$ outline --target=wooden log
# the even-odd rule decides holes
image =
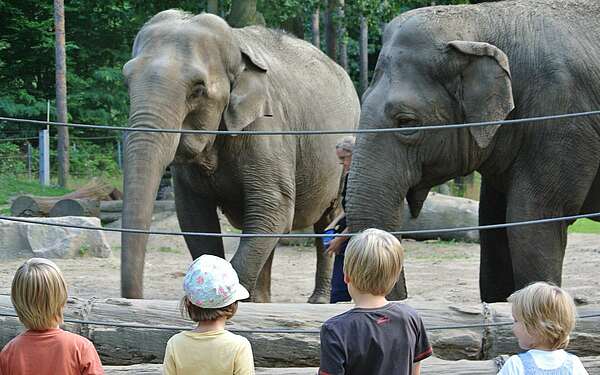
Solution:
[[[422,362],[421,374],[426,375],[442,375],[446,374],[459,375],[495,375],[499,370],[506,359],[506,355],[491,360],[471,361],[466,360],[452,361],[443,360],[433,357],[428,358]],[[160,375],[162,367],[160,364],[140,364],[142,365],[124,366],[104,366],[105,375],[132,374]],[[256,375],[316,375],[318,370],[316,367],[296,368],[259,368],[256,368]],[[596,374],[600,373],[600,356],[593,357],[580,357],[581,361],[589,374]]]
[[[100,217],[100,201],[96,199],[61,199],[50,209],[49,216],[51,217],[74,216],[87,216]]]
[[[151,362],[162,363],[166,341],[179,330],[173,329],[156,329],[73,324],[67,322],[65,329],[83,335],[94,342],[104,364],[109,365],[127,365]],[[87,300],[72,298],[67,305],[65,317],[108,323],[123,323],[148,325],[154,327],[165,326],[192,327],[192,323],[180,317],[177,301],[112,299],[98,300],[93,299]],[[229,330],[288,329],[317,331],[323,321],[350,308],[349,304],[322,305],[298,304],[263,304],[241,303],[238,312],[228,324]],[[315,333],[273,333],[243,332],[252,344],[256,366],[269,367],[318,367],[319,355],[319,336]],[[495,329],[476,327],[450,330],[430,330],[428,334],[436,356],[446,360],[493,358],[501,346],[489,346],[490,342],[517,342],[509,329]],[[510,319],[502,314],[510,308],[505,304],[462,306],[448,306],[439,302],[408,301],[410,305],[417,309],[422,317],[426,327],[480,324],[490,320],[487,316],[504,317],[503,322]],[[590,337],[597,337],[600,331],[596,325],[581,321],[576,328],[569,350],[575,354],[600,355],[600,345],[591,345]],[[17,319],[0,317],[0,347],[12,339],[21,328]],[[0,296],[0,312],[13,312],[9,296]],[[589,306],[585,311],[600,311],[600,306]],[[504,354],[515,354],[508,346]],[[503,335],[498,339],[492,335]]]
[[[21,196],[16,198],[11,205],[11,216],[25,216],[29,217],[42,216],[48,216],[51,209],[55,204],[61,200],[68,199],[85,199],[108,200],[113,199],[109,196],[115,189],[108,184],[97,179],[93,179],[90,183],[75,191],[61,196],[53,197]]]
[[[53,206],[60,198],[52,197],[36,197],[26,195],[15,198],[11,205],[11,216],[33,217],[48,216],[50,210]]]

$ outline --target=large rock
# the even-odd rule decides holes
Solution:
[[[85,256],[101,257],[105,258],[111,256],[111,250],[102,231],[88,230],[59,227],[29,223],[24,223],[0,220],[0,260],[6,260],[27,257],[58,258],[69,258]],[[67,217],[31,219],[29,220],[42,221],[52,223],[99,227],[100,219],[93,217],[79,217],[69,216]]]
[[[403,225],[402,230],[407,231],[448,228],[478,226],[478,208],[479,202],[474,200],[435,193],[431,192],[428,196],[418,217],[412,218],[407,206],[403,211]],[[464,232],[433,233],[405,235],[404,237],[411,238],[418,240],[436,239],[475,242],[479,242],[479,231],[466,231]]]

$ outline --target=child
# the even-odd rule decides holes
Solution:
[[[219,257],[208,255],[203,255],[195,260],[190,266],[184,280],[185,295],[181,302],[182,314],[186,315],[199,324],[194,330],[181,332],[171,337],[167,344],[163,367],[164,374],[169,375],[203,374],[218,375],[243,375],[254,374],[253,356],[250,344],[246,338],[232,333],[225,330],[225,324],[237,311],[238,301],[249,297],[249,293],[239,282],[237,274],[229,262]]]
[[[403,251],[399,241],[392,234],[376,229],[368,229],[350,240],[347,247],[344,264],[344,278],[356,307],[326,321],[321,328],[320,375],[357,374],[416,375],[420,373],[420,361],[432,354],[423,323],[416,311],[405,304],[388,302],[385,297],[392,289],[399,278],[402,269]]]
[[[104,374],[100,360],[92,343],[87,339],[75,334],[61,330],[59,326],[63,321],[63,310],[67,301],[67,287],[61,271],[52,261],[40,258],[32,258],[19,267],[12,281],[11,300],[19,319],[27,329],[8,343],[0,354],[0,374],[72,375],[79,374]]]
[[[507,300],[512,303],[512,312],[514,320],[513,331],[518,340],[519,346],[527,351],[520,354],[511,356],[498,374],[505,375],[553,374],[558,375],[565,374],[584,375],[588,374],[579,359],[574,355],[567,353],[564,349],[568,346],[570,332],[574,329],[576,312],[573,300],[565,291],[558,287],[542,282],[537,282],[512,294]]]

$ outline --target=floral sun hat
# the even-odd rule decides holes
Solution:
[[[249,293],[245,287],[240,284],[237,274],[229,262],[222,258],[211,255],[202,255],[191,264],[184,279],[183,288],[188,298],[192,304],[202,308],[219,308],[227,306],[239,300],[245,299],[249,297]]]

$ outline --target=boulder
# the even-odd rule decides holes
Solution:
[[[5,220],[0,221],[0,260],[6,260],[27,257],[58,258],[71,258],[83,256],[89,256],[105,258],[111,256],[111,249],[106,240],[104,232],[100,231],[58,227],[29,223],[13,222]],[[65,217],[36,219],[31,220],[62,224],[100,227],[100,219],[93,217],[80,217],[69,216]]]
[[[446,195],[432,192],[425,201],[422,210],[417,218],[412,218],[407,206],[403,211],[403,224],[402,231],[407,231],[448,228],[478,226],[478,208],[479,202],[474,200]],[[419,240],[437,239],[473,242],[479,242],[479,231],[474,231],[439,233],[414,234],[402,236]]]

